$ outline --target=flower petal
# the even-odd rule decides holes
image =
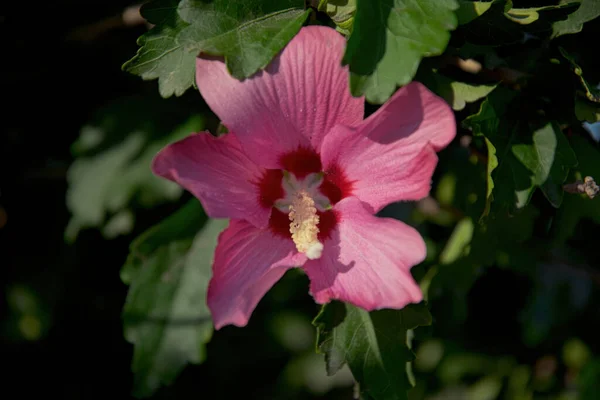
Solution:
[[[452,141],[456,134],[456,124],[454,114],[449,105],[419,82],[414,81],[397,91],[391,99],[368,118],[360,125],[360,131],[381,143],[388,143],[401,141],[404,146],[414,145],[422,147],[428,143],[437,151],[445,147]]]
[[[231,220],[229,226],[220,234],[216,250],[212,276],[208,290],[207,301],[216,329],[231,324],[242,327],[247,324],[251,314],[263,296],[284,274],[290,268],[301,265],[306,261],[306,256],[297,252],[292,241],[275,236],[267,229],[261,230],[243,220]]]
[[[447,145],[456,134],[454,114],[447,104],[419,83],[412,83],[399,90],[390,101],[356,128],[351,128],[339,125],[333,128],[326,137],[321,148],[321,158],[325,171],[341,170],[352,185],[351,193],[370,205],[374,213],[390,203],[403,200],[417,200],[424,197],[429,193],[432,175],[437,163],[436,151]]]
[[[397,220],[374,217],[361,201],[355,197],[349,197],[336,204],[334,209],[338,216],[338,223],[329,240],[324,243],[324,250],[321,259],[307,261],[304,268],[311,281],[310,291],[317,303],[326,303],[334,299],[350,303],[367,310],[386,308],[400,309],[410,303],[416,303],[422,301],[422,293],[410,273],[410,267],[423,261],[426,255],[426,249],[424,241],[415,229]]]
[[[229,74],[223,61],[215,57],[201,56],[196,61],[196,81],[202,95],[210,107],[230,130],[236,133],[245,150],[254,161],[268,168],[280,168],[279,158],[282,154],[296,150],[300,147],[311,147],[317,151],[324,136],[336,123],[354,126],[363,120],[364,99],[351,97],[348,84],[348,68],[340,66],[345,44],[344,38],[332,28],[320,26],[303,27],[266,69],[240,82]]]
[[[261,206],[259,200],[259,189],[257,185],[262,173],[261,169],[245,155],[234,134],[230,133],[217,138],[205,132],[192,135],[184,139],[169,145],[160,151],[153,160],[152,169],[154,173],[178,183],[198,198],[209,216],[215,218],[229,218],[244,219],[259,227],[267,227],[271,209]]]
[[[369,205],[373,214],[377,212],[390,203],[403,200],[417,200],[427,196],[430,190],[431,180],[438,158],[432,147],[426,144],[422,147],[406,146],[400,141],[395,143],[385,144],[376,141],[365,135],[356,129],[338,125],[330,133],[323,144],[321,157],[324,165],[324,171],[342,171],[348,181],[351,188],[347,191]]]

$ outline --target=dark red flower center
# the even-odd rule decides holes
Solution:
[[[334,163],[323,168],[319,154],[312,149],[301,147],[295,151],[287,153],[281,156],[280,161],[282,169],[267,169],[257,184],[259,188],[259,203],[266,208],[273,208],[269,224],[271,230],[274,234],[291,239],[290,232],[290,219],[288,214],[275,207],[275,202],[286,197],[286,192],[282,182],[285,171],[292,174],[299,182],[311,174],[323,173],[323,179],[318,188],[319,192],[327,198],[332,207],[342,199],[351,195],[353,188],[353,182],[349,181],[340,166]],[[326,210],[318,210],[319,221],[318,226],[318,239],[322,242],[330,237],[331,233],[337,224],[338,218],[334,210],[330,208]]]

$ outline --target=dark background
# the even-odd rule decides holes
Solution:
[[[67,169],[73,160],[70,146],[78,137],[82,126],[93,117],[97,110],[112,101],[133,95],[151,98],[159,96],[156,81],[146,82],[121,70],[121,65],[137,52],[136,39],[148,29],[142,24],[127,26],[118,23],[121,11],[132,3],[125,1],[59,1],[42,3],[15,2],[1,5],[0,20],[2,58],[0,164],[0,255],[2,330],[2,347],[0,359],[5,369],[0,392],[24,398],[35,395],[58,396],[69,399],[129,398],[133,380],[130,368],[133,347],[123,339],[121,312],[128,289],[118,277],[132,239],[187,201],[188,195],[175,202],[148,209],[136,208],[136,223],[132,233],[107,241],[97,229],[83,230],[74,244],[67,244],[63,237],[70,215],[65,203]],[[257,399],[352,398],[351,381],[342,379],[339,388],[321,394],[304,384],[293,385],[284,371],[298,354],[313,353],[314,337],[309,323],[319,310],[307,293],[308,282],[301,274],[289,273],[260,304],[246,329],[228,327],[217,333],[209,345],[206,364],[187,367],[172,387],[160,390],[154,398],[193,398],[212,397]],[[565,340],[576,335],[598,352],[597,268],[591,304],[554,331],[557,337],[533,348],[522,343],[520,313],[527,305],[536,282],[505,269],[488,268],[469,293],[467,318],[463,325],[453,324],[452,310],[441,300],[433,305],[436,325],[422,331],[422,339],[441,337],[462,351],[495,356],[513,355],[518,363],[530,366],[542,376],[548,364],[553,378],[550,393],[556,394],[568,385],[564,366],[559,361]],[[173,106],[207,115],[209,128],[214,128],[214,118],[198,94],[190,89],[183,98],[163,100]],[[296,350],[279,337],[273,321],[280,317],[301,321],[293,334],[305,338]],[[587,235],[578,246],[591,254],[598,241],[598,227],[587,221],[581,228]],[[451,232],[443,229],[431,235],[442,240]],[[440,383],[417,374],[437,388]]]

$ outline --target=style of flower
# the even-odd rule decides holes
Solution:
[[[391,99],[368,118],[364,119],[364,99],[351,96],[348,85],[349,71],[340,64],[346,40],[333,29],[316,25],[303,28],[266,69],[241,82],[230,76],[222,59],[203,55],[197,59],[196,79],[198,88],[206,101],[230,132],[217,138],[206,132],[192,135],[163,149],[153,161],[153,173],[178,183],[199,198],[210,218],[230,218],[229,226],[219,236],[207,298],[216,329],[231,324],[244,327],[261,298],[290,268],[301,267],[310,278],[310,292],[318,304],[335,299],[350,303],[367,310],[402,307],[422,300],[422,294],[409,269],[424,260],[426,253],[424,241],[415,229],[397,220],[374,215],[391,202],[421,199],[429,194],[437,153],[455,137],[455,122],[453,113],[446,103],[416,81],[401,88]]]

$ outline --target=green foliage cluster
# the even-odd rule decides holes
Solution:
[[[428,259],[413,270],[428,301],[399,310],[365,311],[336,301],[323,307],[312,323],[317,331],[317,352],[324,354],[327,373],[334,374],[347,364],[355,380],[359,397],[378,400],[416,398],[437,392],[441,398],[502,399],[530,399],[540,394],[562,399],[595,399],[600,378],[600,349],[590,350],[590,344],[556,330],[581,315],[594,300],[592,287],[600,274],[597,247],[600,202],[581,189],[586,176],[600,180],[600,150],[597,124],[600,120],[600,66],[597,55],[600,4],[597,0],[563,1],[541,6],[531,1],[403,0],[326,0],[306,2],[298,0],[154,0],[142,6],[142,16],[154,26],[139,38],[139,52],[122,67],[146,80],[156,79],[162,97],[179,96],[194,86],[195,56],[201,52],[224,57],[231,75],[243,80],[266,66],[306,23],[334,26],[348,39],[343,61],[351,71],[349,83],[353,95],[364,95],[371,111],[388,99],[398,87],[417,79],[447,101],[456,112],[458,138],[442,152],[431,196],[413,205],[402,205],[403,213],[428,241]],[[207,220],[197,201],[191,201],[133,241],[121,277],[130,287],[123,314],[125,338],[134,345],[135,394],[143,398],[173,381],[187,363],[201,363],[213,331],[205,297],[216,238],[226,222]],[[104,110],[83,129],[72,150],[77,160],[70,169],[67,201],[73,216],[65,235],[73,240],[81,228],[97,227],[110,237],[132,231],[135,209],[177,200],[181,190],[151,175],[148,166],[153,154],[164,145],[204,128],[204,117],[177,113],[164,107],[129,101]],[[521,317],[521,340],[532,349],[561,337],[565,343],[561,363],[577,383],[575,397],[532,367],[508,355],[485,355],[477,349],[459,351],[469,336],[460,328],[467,319],[467,299],[479,279],[490,269],[507,270],[534,283]],[[140,113],[138,125],[128,126],[119,116]],[[508,301],[512,288],[504,287],[498,302]]]

